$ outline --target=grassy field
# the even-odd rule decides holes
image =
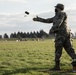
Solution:
[[[48,69],[50,69],[54,67],[54,44],[53,40],[46,40],[44,41],[25,41],[19,42],[11,41],[7,42],[9,41],[4,41],[0,42],[0,75],[76,75],[76,74],[71,72],[72,68],[71,64],[70,64],[72,60],[71,59],[67,54],[65,51],[66,50],[63,50],[63,54],[61,60],[61,69],[63,69],[59,72],[53,71],[48,71]],[[73,45],[76,50],[76,40],[74,40]]]

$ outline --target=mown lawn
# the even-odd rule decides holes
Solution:
[[[72,73],[72,67],[70,63],[73,61],[71,59],[67,54],[63,49],[63,54],[61,60],[61,69],[63,69],[59,72],[53,71],[47,71],[50,69],[54,67],[54,42],[53,40],[47,40],[43,41],[25,41],[21,42],[9,41],[4,41],[0,42],[0,75],[76,75],[75,73]],[[76,49],[76,40],[74,40],[73,43],[74,48]]]

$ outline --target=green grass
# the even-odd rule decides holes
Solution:
[[[53,68],[54,66],[54,44],[53,40],[47,40],[43,41],[27,41],[19,42],[11,41],[7,42],[9,41],[4,41],[0,42],[0,75],[74,75],[76,74],[68,71],[72,70],[72,67],[70,63],[72,62],[71,58],[69,57],[67,53],[63,50],[63,54],[61,60],[61,66],[62,72],[48,71],[46,70]],[[76,39],[73,43],[75,50],[76,48]]]

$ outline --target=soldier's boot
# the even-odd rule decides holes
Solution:
[[[53,70],[58,70],[56,71],[60,70],[60,61],[56,61],[55,64],[54,68],[50,69]]]

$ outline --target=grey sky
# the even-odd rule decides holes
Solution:
[[[76,22],[76,18],[75,20],[76,16],[75,18],[76,12],[76,0],[0,0],[0,34],[4,34],[5,32],[9,34],[12,32],[23,31],[23,32],[32,31],[36,31],[42,29],[43,29],[47,32],[49,32],[50,27],[51,29],[52,24],[47,24],[35,22],[32,21],[32,19],[35,15],[36,14],[37,14],[42,17],[47,18],[54,16],[54,7],[57,3],[61,3],[65,5],[65,10],[63,11],[66,11],[68,15],[68,23],[69,27],[73,30],[71,31],[75,31],[76,25],[75,26]],[[34,15],[32,16],[24,17],[24,13],[26,9],[28,11],[32,14]]]

